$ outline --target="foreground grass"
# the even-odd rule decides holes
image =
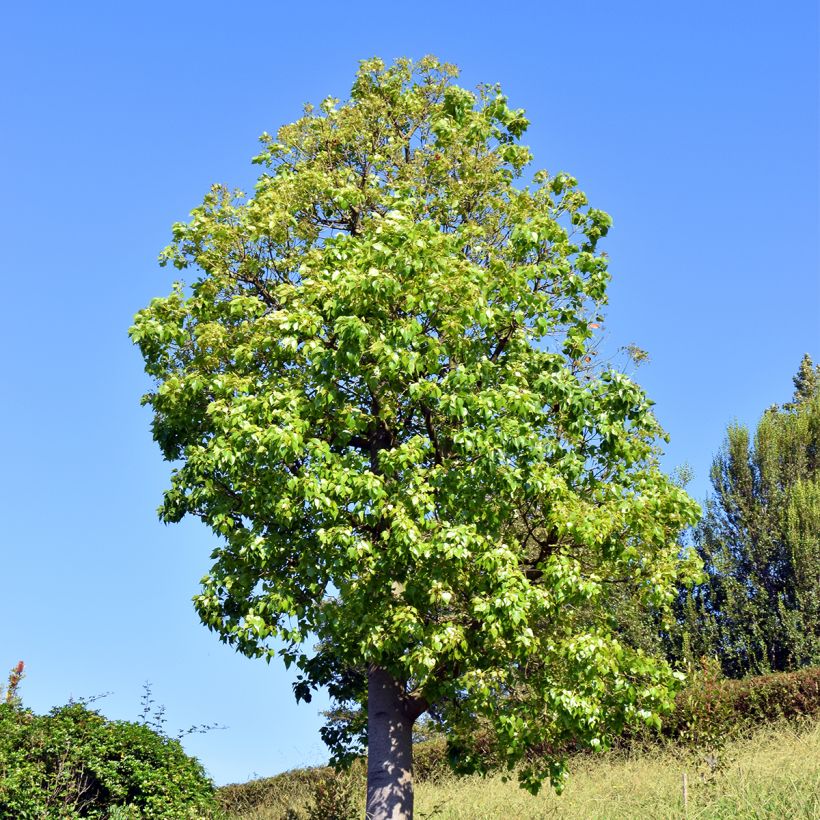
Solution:
[[[417,816],[442,820],[477,820],[503,818],[559,818],[591,820],[681,818],[820,818],[820,723],[802,733],[785,725],[761,730],[751,738],[735,741],[713,756],[673,748],[635,753],[614,754],[576,759],[568,785],[560,797],[547,790],[533,799],[512,782],[504,783],[499,777],[482,780],[477,778],[451,779],[435,784],[420,784],[417,790]],[[688,784],[688,813],[684,815],[681,778],[686,771]]]
[[[560,798],[546,788],[535,798],[521,790],[515,781],[504,782],[500,776],[459,778],[448,775],[416,786],[416,816],[418,820],[488,820],[562,818],[569,820],[659,820],[663,818],[711,819],[760,818],[820,818],[820,722],[799,730],[786,724],[763,728],[750,737],[731,742],[713,755],[672,746],[658,747],[640,752],[615,752],[597,756],[579,756],[572,761],[570,781]],[[310,793],[307,782],[294,772],[283,779],[279,790],[270,792],[264,804],[242,813],[230,815],[231,820],[281,820],[311,816]],[[681,779],[685,771],[688,783],[688,807],[684,813]],[[350,785],[358,805],[363,787],[356,777]],[[325,814],[326,820],[347,820],[347,816],[335,818]],[[358,816],[363,816],[362,806],[357,806]]]

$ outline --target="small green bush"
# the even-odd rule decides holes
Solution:
[[[123,721],[110,721],[83,703],[71,703],[40,716],[23,707],[15,693],[0,704],[0,817],[28,818],[102,818],[110,816],[170,820],[212,817],[215,811],[214,787],[197,760],[186,755],[180,743],[164,736],[141,724]]]
[[[359,806],[360,792],[360,784],[354,774],[349,771],[341,772],[326,770],[316,783],[313,792],[313,802],[308,811],[307,820],[357,820],[362,814],[363,806]]]
[[[442,738],[434,738],[415,744],[413,750],[413,770],[414,780],[418,782],[429,781],[434,782],[449,777],[452,773],[452,769],[448,762],[447,747],[446,741]]]

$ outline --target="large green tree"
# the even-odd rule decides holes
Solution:
[[[539,171],[522,184],[531,152],[518,141],[529,123],[493,85],[469,91],[455,85],[456,69],[427,57],[418,63],[363,61],[347,102],[329,99],[263,141],[262,172],[252,196],[214,186],[188,224],[178,224],[162,260],[198,273],[140,312],[131,331],[157,387],[143,399],[154,411],[153,435],[174,469],[160,514],[166,522],[196,515],[219,536],[195,605],[204,623],[248,656],[280,657],[300,670],[295,692],[302,698],[321,685],[355,716],[324,733],[339,758],[368,742],[368,815],[395,818],[412,816],[412,725],[426,711],[441,723],[462,766],[480,768],[485,760],[475,754],[476,730],[511,767],[534,745],[577,739],[593,747],[603,746],[626,722],[655,719],[678,682],[669,666],[618,638],[618,614],[608,605],[613,585],[665,611],[687,566],[679,560],[675,534],[697,516],[697,506],[657,469],[658,427],[642,389],[616,371],[592,368],[589,348],[607,292],[607,260],[596,248],[611,219],[588,204],[572,176]],[[533,789],[547,776],[560,787],[564,763],[550,758],[523,767],[522,783]]]
[[[774,405],[763,414],[753,437],[744,425],[730,425],[722,448],[713,462],[711,473],[713,492],[707,503],[705,517],[695,532],[695,541],[707,573],[706,583],[685,595],[688,651],[696,655],[711,654],[719,657],[725,673],[736,678],[751,673],[788,670],[820,662],[820,381],[817,368],[806,354],[794,379],[795,392],[792,401],[780,407]]]

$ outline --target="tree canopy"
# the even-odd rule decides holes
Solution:
[[[820,388],[817,368],[806,354],[794,379],[793,401],[767,409],[752,436],[744,425],[732,424],[711,469],[713,492],[707,503],[705,517],[695,533],[696,545],[707,572],[707,582],[686,595],[687,603],[687,638],[690,653],[717,655],[726,674],[737,678],[750,673],[788,670],[820,662]]]
[[[676,535],[697,519],[698,507],[659,470],[657,444],[663,436],[643,390],[617,370],[597,366],[590,346],[606,301],[607,257],[597,249],[612,220],[590,205],[572,176],[539,171],[524,179],[532,154],[520,141],[529,122],[493,84],[470,91],[456,85],[456,68],[426,57],[386,67],[378,58],[362,62],[347,102],[329,98],[274,136],[263,134],[259,179],[251,196],[216,185],[186,223],[178,223],[162,261],[196,274],[138,313],[131,332],[156,386],[143,400],[154,410],[153,434],[165,457],[176,465],[160,513],[165,522],[196,515],[219,536],[195,606],[205,624],[247,656],[280,657],[299,668],[298,697],[324,685],[341,704],[365,705],[375,677],[393,686],[407,723],[428,710],[445,730],[463,767],[482,767],[473,747],[477,726],[511,766],[534,745],[576,738],[593,747],[606,745],[627,721],[651,720],[668,704],[677,679],[668,665],[618,638],[618,613],[608,606],[610,589],[624,590],[667,613],[678,582],[694,572],[694,562],[681,561]],[[338,756],[357,749],[358,736],[374,740],[373,703],[368,718],[325,733]],[[547,760],[526,765],[521,782],[534,790],[545,776],[561,786],[562,762]]]

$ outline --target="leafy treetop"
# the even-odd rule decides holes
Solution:
[[[661,431],[640,388],[617,371],[593,367],[590,345],[609,282],[606,257],[596,247],[611,225],[607,214],[590,206],[572,176],[539,171],[522,184],[532,154],[519,141],[528,123],[494,85],[470,91],[455,85],[455,67],[426,58],[386,66],[378,59],[363,61],[347,103],[330,98],[295,122],[262,137],[261,175],[251,197],[215,185],[187,224],[178,223],[162,261],[199,272],[189,288],[181,284],[138,314],[131,333],[157,386],[143,399],[154,411],[153,434],[167,459],[176,463],[160,514],[166,522],[196,515],[220,537],[195,605],[204,623],[247,656],[281,657],[301,669],[298,696],[324,684],[339,701],[363,702],[366,670],[375,664],[399,681],[414,714],[429,709],[445,728],[463,765],[481,767],[470,746],[478,723],[512,765],[534,744],[574,737],[601,746],[628,720],[649,719],[667,704],[675,681],[670,668],[617,638],[618,614],[606,607],[612,583],[666,612],[677,581],[693,569],[679,560],[676,533],[696,519],[697,506],[658,469],[656,443]],[[522,776],[532,789],[548,774],[560,784],[561,764],[538,764]],[[339,755],[349,748],[350,732],[327,732]]]

